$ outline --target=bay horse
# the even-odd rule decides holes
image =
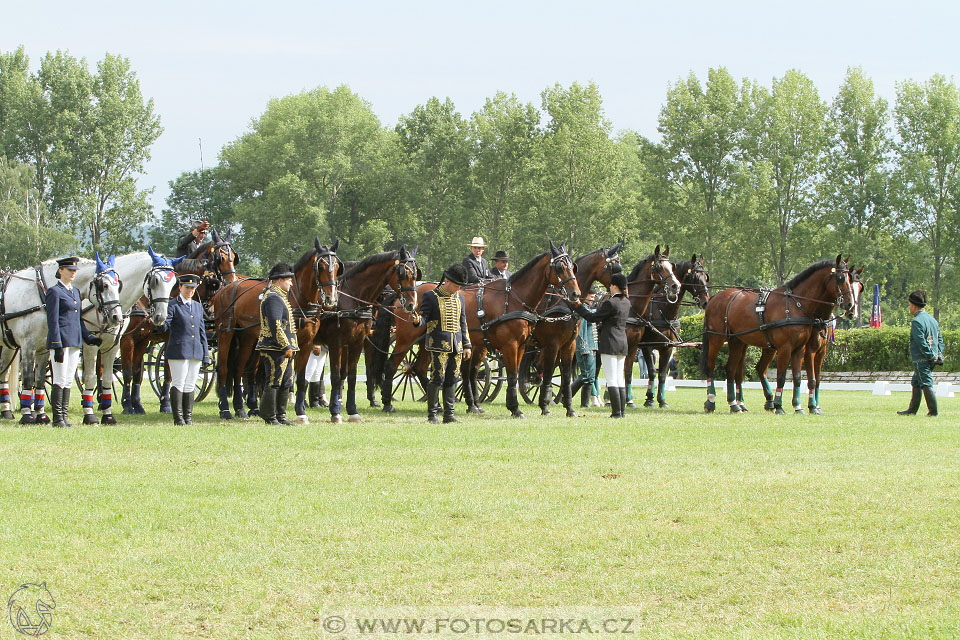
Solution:
[[[45,413],[45,379],[49,356],[46,346],[47,334],[47,319],[45,311],[46,288],[56,285],[58,266],[56,260],[47,260],[39,265],[4,275],[2,281],[2,297],[0,303],[0,398],[6,398],[6,406],[0,417],[14,419],[10,404],[9,380],[10,366],[19,351],[22,382],[20,396],[21,424],[50,424],[50,419]],[[107,328],[123,320],[118,308],[121,284],[113,269],[98,270],[104,263],[81,258],[72,286],[78,290],[82,298],[91,300],[98,316]]]
[[[541,347],[537,356],[542,374],[539,404],[542,415],[549,415],[550,393],[552,389],[553,372],[559,362],[561,375],[560,398],[568,417],[576,417],[572,401],[571,386],[576,348],[576,340],[579,324],[579,316],[575,315],[569,305],[561,299],[560,293],[549,289],[544,299],[536,309],[541,318],[531,335]],[[574,260],[574,269],[580,291],[585,293],[597,280],[605,287],[609,287],[611,275],[620,267],[619,251],[624,246],[622,241],[612,247],[599,249]],[[528,359],[533,354],[525,354]]]
[[[253,412],[257,411],[257,386],[255,380],[255,366],[259,359],[254,352],[260,330],[260,297],[269,284],[266,279],[242,278],[223,287],[213,296],[214,320],[217,335],[218,353],[217,374],[220,418],[226,420],[234,418],[230,411],[230,394],[233,393],[233,408],[238,418],[247,418],[249,414],[244,408],[244,391],[248,408]],[[294,283],[287,295],[297,323],[302,323],[314,318],[318,312],[336,305],[338,301],[337,278],[342,269],[342,264],[336,254],[339,239],[331,246],[322,245],[315,236],[315,245],[300,258],[294,266]]]
[[[144,369],[144,356],[152,343],[166,343],[168,332],[159,333],[154,330],[156,325],[148,316],[149,296],[143,296],[127,311],[129,319],[120,342],[120,351],[123,382],[121,401],[123,414],[145,414],[140,395]],[[230,233],[220,236],[214,228],[211,233],[211,240],[201,245],[184,259],[177,267],[177,273],[191,273],[202,277],[196,296],[207,312],[214,295],[222,286],[238,280],[236,269],[241,260],[232,246],[232,237]],[[160,412],[170,413],[169,398],[169,375],[165,375],[160,387]],[[110,379],[104,376],[104,384],[110,384]],[[178,286],[170,297],[177,294]]]
[[[673,264],[674,273],[681,284],[679,296],[675,302],[669,302],[663,295],[655,295],[651,300],[647,311],[643,317],[632,316],[628,321],[627,330],[628,352],[625,364],[625,382],[629,392],[632,388],[633,365],[639,348],[648,372],[648,382],[644,407],[653,407],[655,378],[657,382],[656,398],[660,408],[668,408],[665,397],[665,383],[670,361],[677,343],[681,340],[678,318],[684,295],[689,292],[700,309],[705,309],[710,298],[708,286],[709,275],[704,268],[702,256],[692,255],[691,260]],[[659,355],[657,372],[653,367],[653,350],[657,350]],[[628,393],[628,406],[635,407],[632,398],[632,393]]]
[[[507,373],[507,390],[506,405],[513,418],[525,418],[518,403],[518,381],[520,365],[529,339],[539,318],[536,309],[541,302],[549,285],[562,289],[568,301],[577,300],[581,294],[573,263],[564,244],[557,248],[551,240],[550,250],[534,258],[507,279],[500,279],[461,288],[464,295],[467,322],[473,349],[470,359],[462,363],[464,399],[469,410],[476,411],[480,401],[473,390],[477,388],[477,376],[480,364],[485,360],[488,348],[501,351]]]
[[[848,316],[852,316],[856,300],[849,267],[840,254],[835,261],[827,260],[812,264],[784,285],[771,291],[762,291],[739,288],[727,289],[712,297],[705,312],[700,365],[708,384],[705,412],[714,412],[716,394],[713,376],[716,356],[724,341],[730,345],[727,366],[727,399],[732,414],[742,412],[742,384],[744,373],[743,359],[748,345],[774,350],[777,354],[777,384],[773,407],[776,414],[783,415],[782,394],[788,365],[792,370],[794,386],[793,403],[796,414],[804,413],[799,404],[801,362],[813,334],[823,328],[835,307],[840,306]]]
[[[810,338],[804,348],[804,367],[807,374],[808,394],[808,412],[815,415],[823,414],[819,403],[819,392],[822,368],[829,346],[828,330],[825,328],[812,332]],[[768,347],[762,349],[760,358],[755,367],[763,389],[765,398],[764,410],[775,411],[774,400],[766,375],[767,369],[778,351]],[[854,309],[859,309],[859,303],[864,287],[861,277],[864,267],[857,269],[850,265],[850,276],[853,282],[855,300]],[[747,411],[743,400],[742,389],[738,387],[737,392],[737,399],[742,411]],[[798,398],[794,398],[794,404],[798,404]]]
[[[384,252],[368,257],[351,268],[340,280],[341,299],[336,311],[324,313],[318,322],[313,343],[327,345],[331,380],[329,407],[332,423],[342,423],[341,402],[344,379],[347,383],[347,395],[345,407],[350,422],[361,422],[356,403],[356,372],[358,363],[373,324],[373,309],[386,286],[390,286],[399,296],[403,310],[410,314],[416,310],[418,298],[416,283],[420,273],[415,260],[417,248],[410,250],[402,247],[398,250]],[[297,416],[305,415],[304,402],[306,383],[303,375],[310,351],[302,347],[297,356]],[[391,313],[390,307],[381,307],[379,313]]]

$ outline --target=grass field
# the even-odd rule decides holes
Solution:
[[[324,631],[326,615],[348,611],[385,612],[402,605],[425,611],[498,606],[536,612],[615,607],[633,614],[632,636],[727,638],[960,638],[960,415],[956,399],[941,399],[940,418],[895,416],[909,397],[826,391],[823,416],[773,416],[760,411],[759,392],[748,392],[748,415],[702,414],[703,390],[671,392],[669,410],[631,410],[627,420],[609,420],[607,410],[594,409],[577,419],[529,414],[526,421],[509,420],[502,405],[456,425],[427,425],[420,405],[406,404],[393,416],[365,409],[365,424],[330,425],[326,411],[311,411],[312,426],[268,427],[258,421],[220,423],[211,400],[198,405],[198,425],[175,428],[167,415],[127,416],[115,427],[0,427],[4,464],[0,473],[0,584],[11,593],[22,583],[45,581],[57,603],[49,638],[347,638]],[[10,624],[0,621],[0,639],[17,636]]]

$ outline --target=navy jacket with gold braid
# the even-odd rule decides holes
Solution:
[[[419,311],[421,318],[417,326],[426,326],[424,346],[429,351],[438,351],[458,354],[467,349],[472,349],[467,326],[464,299],[461,293],[450,294],[438,286],[437,288],[423,295]]]
[[[291,348],[295,351],[299,350],[293,320],[293,314],[286,294],[278,287],[271,285],[265,290],[261,303],[260,335],[256,350],[281,351]]]

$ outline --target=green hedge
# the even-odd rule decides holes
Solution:
[[[824,366],[824,371],[908,371],[912,369],[909,354],[909,327],[887,326],[879,329],[841,329],[836,331],[836,342],[831,345]],[[678,371],[683,378],[702,378],[699,368],[700,349],[695,348],[678,349]],[[945,350],[945,370],[952,371],[960,370],[960,330],[948,330],[944,332]],[[681,317],[681,334],[685,340],[693,342],[700,341],[702,335],[703,313]],[[750,346],[747,351],[747,380],[756,380],[754,367],[760,356],[760,349]],[[718,355],[715,370],[715,377],[724,379],[727,351],[725,347]]]

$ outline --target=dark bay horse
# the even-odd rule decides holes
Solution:
[[[341,401],[343,382],[347,381],[346,411],[350,422],[361,422],[356,405],[356,379],[357,365],[373,323],[372,309],[387,285],[399,294],[402,308],[409,313],[416,311],[418,297],[416,283],[419,271],[415,261],[416,249],[409,250],[403,248],[373,255],[353,266],[340,280],[340,304],[335,312],[325,313],[317,323],[313,343],[326,345],[329,350],[331,385],[329,405],[332,423],[341,423]],[[304,397],[306,384],[303,374],[310,351],[302,346],[296,361],[298,381],[297,406],[298,417],[305,414]],[[380,313],[388,314],[392,311],[386,307],[380,309]]]
[[[579,320],[558,291],[550,289],[537,309],[541,319],[537,324],[531,337],[541,346],[537,357],[542,374],[539,404],[542,415],[549,415],[550,393],[552,389],[553,372],[559,361],[561,374],[560,399],[568,417],[576,417],[571,396],[571,385]],[[613,247],[599,249],[583,256],[574,261],[577,282],[581,292],[586,292],[597,280],[607,288],[611,277],[620,264],[619,252],[623,245],[622,241]],[[525,357],[530,358],[533,354],[528,353]]]
[[[777,387],[772,409],[778,414],[783,414],[782,395],[788,365],[792,369],[794,385],[793,404],[796,413],[804,413],[799,404],[800,382],[800,366],[813,335],[822,329],[836,306],[841,307],[848,316],[852,316],[856,301],[850,271],[846,263],[839,254],[835,261],[827,260],[811,265],[784,285],[771,291],[762,291],[733,288],[722,291],[709,301],[705,314],[700,367],[708,382],[707,397],[704,407],[708,413],[714,411],[716,394],[713,373],[717,353],[725,340],[730,344],[727,366],[727,400],[732,413],[742,412],[742,384],[744,373],[744,356],[748,345],[771,349],[777,353]]]
[[[829,346],[828,332],[826,326],[822,329],[811,332],[811,336],[804,348],[804,368],[807,374],[808,388],[808,410],[811,414],[818,415],[822,414],[819,402],[819,391],[822,368]],[[777,349],[763,348],[755,369],[761,382],[765,397],[765,403],[764,408],[769,411],[775,411],[774,400],[766,375],[767,369],[777,353]],[[859,309],[859,303],[864,287],[861,277],[864,267],[856,268],[849,266],[850,274],[853,283],[855,300],[854,309]],[[743,411],[747,410],[743,401],[742,390],[738,389],[738,403]]]
[[[575,267],[564,245],[557,247],[551,242],[549,251],[534,258],[506,280],[502,279],[463,288],[467,321],[473,348],[471,358],[463,364],[462,371],[467,375],[463,385],[465,402],[472,410],[480,404],[474,392],[479,366],[485,359],[488,347],[501,352],[507,373],[507,392],[506,405],[514,418],[524,418],[518,403],[518,378],[520,363],[525,351],[527,341],[535,328],[538,318],[536,308],[540,304],[549,285],[562,289],[569,301],[580,298],[581,293],[575,272]]]
[[[140,393],[144,369],[143,362],[145,353],[152,343],[166,343],[168,332],[159,333],[154,331],[154,324],[147,314],[148,302],[144,296],[130,311],[129,320],[120,344],[123,380],[122,405],[124,414],[141,414],[145,412],[142,406]],[[197,299],[207,308],[215,293],[224,285],[237,281],[236,267],[241,259],[232,246],[232,238],[229,233],[221,237],[214,229],[211,234],[211,240],[201,245],[178,265],[177,273],[192,273],[201,276],[201,284],[198,288]],[[160,408],[161,412],[169,412],[169,374],[161,385]],[[176,288],[172,295],[177,295]]]
[[[703,257],[693,254],[691,260],[673,264],[674,273],[681,284],[679,295],[676,301],[671,303],[662,295],[655,295],[651,300],[646,313],[642,319],[635,316],[631,317],[627,326],[628,352],[625,364],[625,381],[627,388],[631,390],[633,367],[638,349],[641,350],[648,373],[648,383],[644,407],[654,407],[654,379],[658,379],[656,397],[660,408],[668,408],[665,398],[665,382],[670,360],[673,355],[675,344],[681,340],[678,318],[684,295],[689,292],[700,309],[705,309],[710,297],[708,288],[709,276],[703,266]],[[653,350],[659,351],[659,362],[657,372],[653,367]],[[634,406],[631,396],[628,406]]]
[[[214,295],[213,302],[218,348],[218,390],[220,418],[229,420],[233,417],[229,410],[229,397],[232,392],[234,411],[240,419],[249,415],[244,409],[244,390],[249,410],[255,411],[257,406],[257,386],[255,380],[256,355],[255,348],[260,332],[260,296],[269,284],[265,279],[244,278],[224,286]],[[314,318],[318,312],[336,305],[338,301],[337,277],[343,268],[336,254],[339,241],[328,247],[315,238],[315,245],[301,257],[294,266],[294,283],[287,295],[297,323],[306,322]]]

